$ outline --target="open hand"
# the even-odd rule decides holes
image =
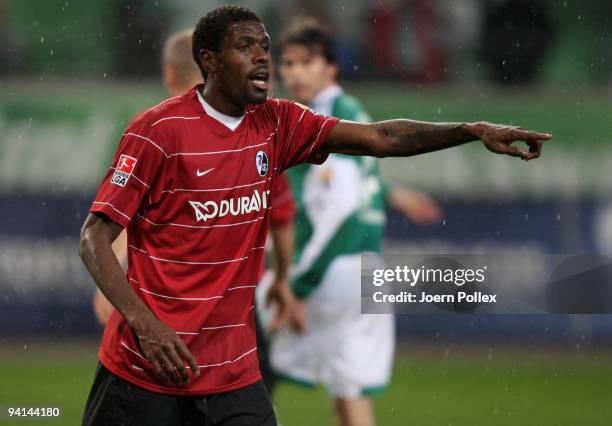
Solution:
[[[270,331],[275,332],[289,319],[294,301],[294,297],[287,278],[276,278],[270,287],[266,296],[266,305],[270,307],[270,304],[276,304],[277,310],[270,326]]]
[[[163,382],[181,384],[189,383],[190,377],[187,371],[186,366],[190,367],[195,378],[200,375],[196,360],[182,340],[175,331],[154,317],[152,316],[145,320],[139,321],[137,326],[133,328],[139,340],[141,350],[146,359],[151,363],[158,379]]]
[[[305,333],[307,326],[307,310],[305,302],[302,300],[297,300],[293,305],[291,314],[290,319],[290,325],[293,330],[298,333]]]

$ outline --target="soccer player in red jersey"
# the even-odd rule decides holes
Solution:
[[[361,124],[315,114],[298,103],[267,97],[271,65],[269,37],[259,17],[247,8],[226,5],[210,12],[199,21],[193,35],[193,55],[207,83],[157,105],[136,117],[122,136],[112,167],[103,179],[81,233],[80,255],[97,285],[116,309],[106,327],[99,353],[100,363],[85,411],[83,425],[174,425],[185,424],[234,425],[274,425],[277,421],[258,369],[253,314],[254,289],[261,267],[269,219],[270,192],[282,170],[303,162],[322,163],[330,152],[381,157],[417,155],[481,140],[489,151],[529,160],[540,156],[542,144],[551,135],[490,123],[429,123],[403,119]],[[128,228],[128,273],[124,274],[110,246],[124,227]],[[528,143],[528,151],[510,144],[518,139]]]
[[[295,208],[292,192],[286,174],[280,174],[271,193],[270,212],[270,234],[272,245],[272,255],[269,259],[274,272],[274,281],[267,296],[267,302],[275,302],[276,314],[271,323],[271,329],[276,329],[287,319],[290,307],[294,299],[288,283],[289,267],[291,263],[293,244],[293,219]],[[202,74],[192,57],[192,39],[193,29],[185,29],[170,36],[164,45],[162,57],[162,66],[164,86],[171,97],[182,94],[203,81]],[[275,377],[269,364],[267,337],[256,321],[258,355],[261,373],[268,389],[275,383]],[[94,294],[93,303],[94,311],[100,324],[105,325],[115,309],[98,288]],[[119,263],[125,267],[127,263],[127,233],[124,229],[111,245]],[[262,263],[262,274],[265,267]]]
[[[291,250],[293,243],[293,218],[295,206],[288,180],[285,174],[281,174],[272,193],[270,227],[270,232],[274,250],[273,260],[275,272],[275,283],[272,287],[271,300],[279,302],[279,312],[272,325],[276,328],[282,322],[288,314],[288,306],[291,302],[291,293],[288,287],[288,271],[291,260]],[[201,71],[194,61],[192,54],[192,39],[193,29],[185,29],[170,36],[164,45],[162,59],[162,66],[164,85],[170,96],[177,96],[187,91],[196,85],[203,82]],[[93,300],[94,312],[100,324],[106,325],[114,309],[98,288],[95,293]],[[120,264],[125,265],[127,261],[127,237],[125,229],[113,242],[113,250]],[[260,356],[267,356],[261,352],[267,352],[260,350]]]

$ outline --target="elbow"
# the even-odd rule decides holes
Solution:
[[[384,135],[378,135],[370,145],[369,143],[370,151],[369,155],[373,157],[379,158],[383,158],[387,157],[391,154],[389,143]]]
[[[390,155],[389,154],[388,151],[380,149],[375,149],[377,150],[373,150],[373,151],[371,154],[372,157],[375,157],[380,159],[385,158]]]
[[[370,139],[367,145],[368,149],[367,155],[378,158],[384,158],[392,155],[393,145],[383,128],[380,128],[374,125],[375,132],[371,132]]]

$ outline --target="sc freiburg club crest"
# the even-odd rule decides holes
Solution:
[[[268,172],[269,168],[269,162],[267,154],[263,151],[258,151],[256,155],[256,164],[257,170],[260,176],[266,176]]]

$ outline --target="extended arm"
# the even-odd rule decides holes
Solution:
[[[355,155],[367,155],[379,157],[396,156],[411,156],[444,149],[464,144],[476,140],[481,140],[488,150],[496,153],[519,157],[528,160],[539,157],[543,141],[550,139],[552,135],[524,130],[518,127],[481,122],[475,123],[438,123],[424,122],[405,119],[397,119],[367,124],[359,123],[342,120],[332,129],[325,143],[326,151]],[[510,145],[516,141],[525,141],[529,147],[529,151]]]
[[[185,368],[186,361],[196,376],[199,375],[197,362],[184,343],[172,329],[160,322],[136,294],[128,282],[111,246],[122,230],[121,226],[102,215],[89,214],[82,228],[80,240],[79,253],[89,272],[103,294],[124,317],[137,336],[142,350],[145,356],[152,364],[159,379],[166,382],[171,378],[178,383],[190,381]]]

